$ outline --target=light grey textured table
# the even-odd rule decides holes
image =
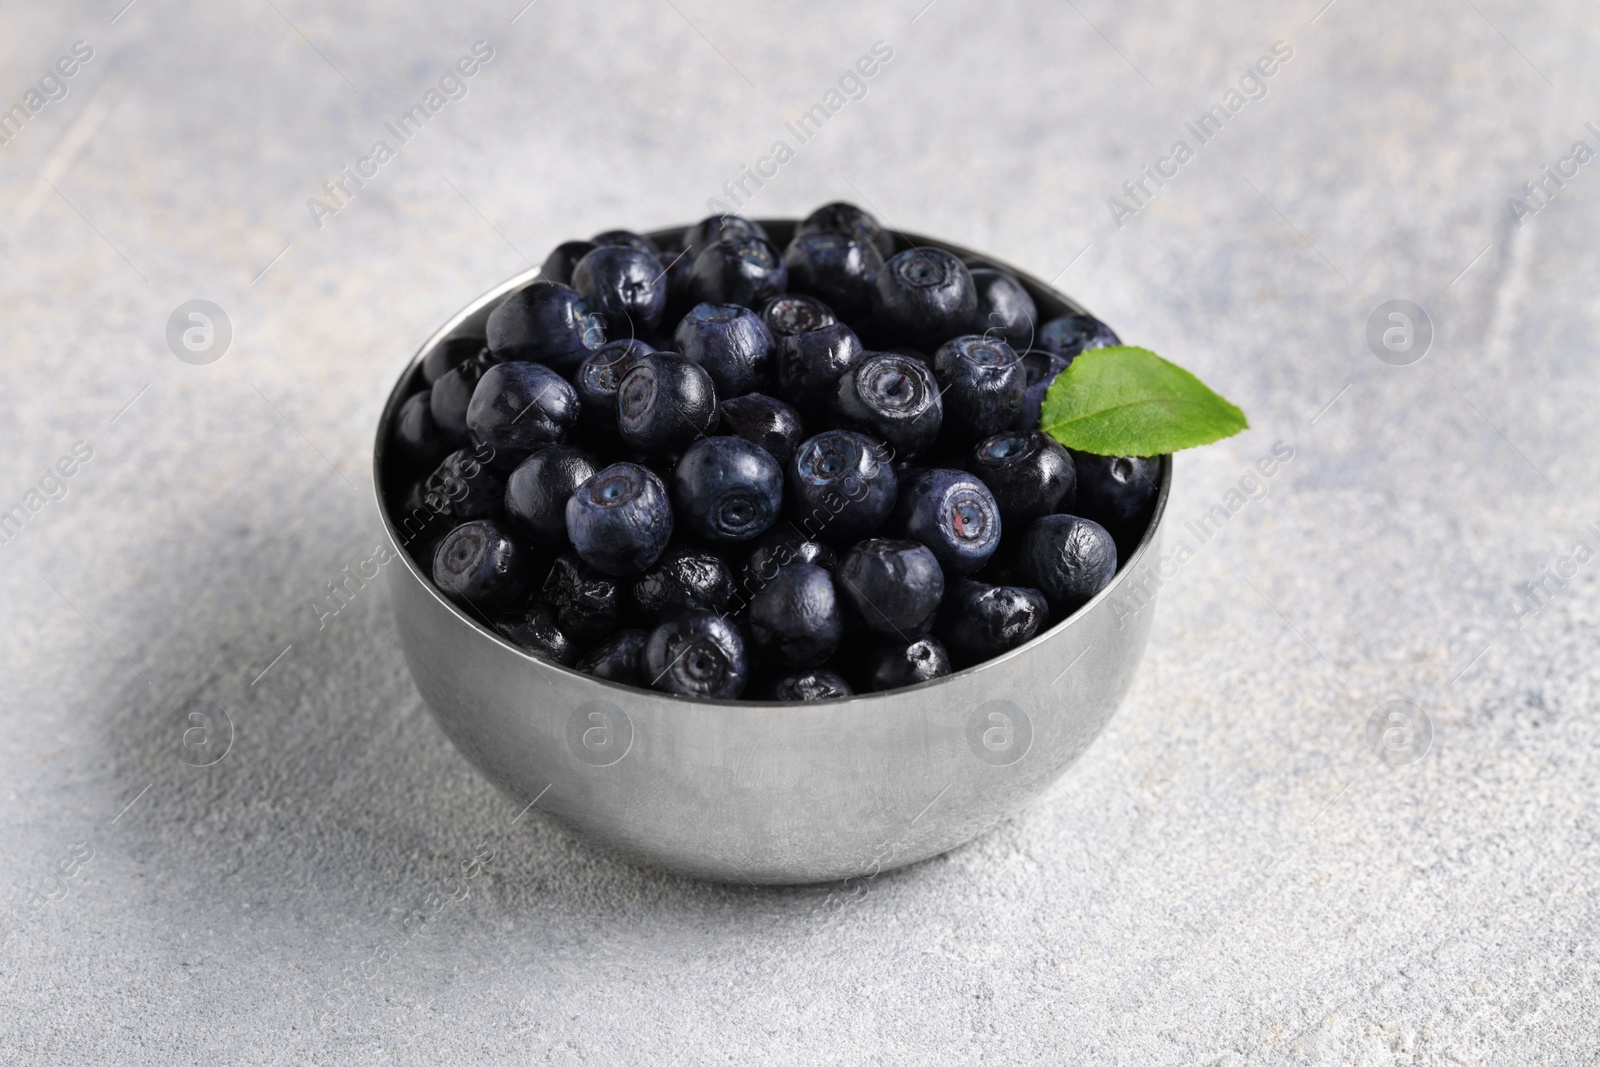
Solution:
[[[224,5],[116,0],[7,10],[0,99],[20,101],[80,39],[94,52],[0,148],[4,369],[0,506],[27,516],[0,549],[0,1061],[25,1063],[932,1062],[1595,1064],[1599,1054],[1596,560],[1600,165],[1562,164],[1577,139],[1600,151],[1599,12],[1575,0],[1526,8],[1502,0],[1192,5],[805,5],[477,3],[430,11],[284,0]],[[784,216],[839,197],[1054,278],[1131,339],[1184,362],[1252,414],[1250,433],[1178,459],[1174,532],[1194,550],[1169,566],[1141,679],[1107,732],[1053,794],[981,840],[927,864],[849,888],[752,891],[679,881],[616,863],[492,791],[444,741],[408,681],[379,584],[318,627],[317,599],[378,543],[367,475],[371,428],[390,378],[421,338],[464,302],[568,237],[691,220],[782,137],[794,151],[745,210]],[[1368,317],[1390,299],[1425,307],[1435,336],[1421,361],[1394,367],[1368,348]],[[169,315],[191,298],[225,308],[233,339],[216,363],[181,363],[165,339]],[[494,56],[404,145],[385,130],[481,39]],[[893,54],[806,144],[786,130],[878,42]],[[1203,145],[1189,129],[1278,40],[1293,52]],[[396,152],[321,225],[306,202],[381,140]],[[1193,152],[1172,178],[1115,220],[1107,201],[1185,139]],[[1577,173],[1520,220],[1507,203],[1548,165]],[[1412,728],[1369,737],[1368,720],[1387,701],[1409,701]],[[41,479],[81,441],[93,457],[61,483]],[[1259,484],[1249,472],[1280,441],[1293,457]],[[1207,541],[1185,528],[1217,503],[1229,517]]]

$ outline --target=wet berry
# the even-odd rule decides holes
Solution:
[[[624,441],[635,449],[659,454],[679,451],[711,431],[717,422],[717,395],[711,377],[704,369],[679,353],[661,352],[642,357],[623,378],[618,389],[618,428]]]
[[[951,253],[935,248],[912,248],[894,255],[877,274],[875,280],[875,313],[877,330],[884,336],[892,335],[904,342],[926,351],[934,351],[945,341],[968,330],[977,313],[977,294],[972,278],[965,265]]]
[[[847,202],[833,202],[818,208],[799,223],[795,232],[796,238],[822,233],[838,234],[872,246],[885,260],[894,254],[894,238],[871,213]]]
[[[616,578],[589,565],[575,552],[569,551],[556,558],[543,584],[542,599],[557,609],[560,629],[581,645],[587,645],[614,631],[622,624],[627,606],[622,585]]]
[[[697,302],[742,304],[747,307],[761,307],[769,300],[785,291],[787,286],[787,272],[776,249],[764,238],[725,232],[695,256],[690,282],[690,296]]]
[[[1050,320],[1040,327],[1036,347],[1069,359],[1083,351],[1122,344],[1120,339],[1107,325],[1092,316],[1081,314],[1068,314]]]
[[[854,695],[854,691],[845,679],[834,671],[825,669],[814,669],[809,671],[781,676],[770,685],[768,692],[770,700],[789,702],[806,702],[849,697]]]
[[[647,631],[634,628],[620,630],[595,645],[574,663],[577,669],[593,676],[624,685],[644,686],[640,664],[644,644],[648,636]]]
[[[719,407],[720,417],[719,428],[723,433],[736,435],[761,447],[783,466],[789,463],[804,437],[804,428],[799,414],[791,405],[756,392],[723,400]]]
[[[496,466],[509,469],[536,450],[560,441],[579,416],[578,395],[568,382],[545,365],[523,361],[496,364],[485,371],[476,388],[466,414],[469,441],[492,450]]]
[[[970,439],[987,436],[1009,427],[1014,423],[1025,399],[1027,373],[1015,351],[1005,341],[977,335],[965,335],[946,342],[934,355],[934,371],[942,392],[943,425],[953,433]]]
[[[1011,586],[996,586],[969,580],[960,580],[946,592],[936,628],[955,664],[966,666],[984,661],[1025,643],[1042,630],[1050,615],[1045,596],[1037,590]]]
[[[644,356],[655,351],[649,344],[635,339],[607,342],[585,358],[574,373],[573,382],[581,408],[580,421],[595,428],[615,432],[617,428],[617,396],[622,378]]]
[[[927,546],[948,575],[966,575],[983,566],[994,553],[1000,542],[1002,522],[998,505],[987,487],[973,475],[959,471],[935,468],[920,473],[901,488],[895,524],[902,535]]]
[[[728,544],[753,540],[776,522],[782,506],[783,472],[776,460],[762,447],[737,436],[717,436],[699,439],[686,450],[674,470],[671,493],[676,514],[685,531],[713,544]]]
[[[885,637],[909,642],[926,634],[931,627],[944,590],[944,578],[936,557],[928,548],[914,541],[872,539],[859,542],[843,555],[836,570],[839,590],[868,629]]]
[[[1043,592],[1058,615],[1064,616],[1077,609],[1108,585],[1117,569],[1117,549],[1110,533],[1097,523],[1074,515],[1056,514],[1037,519],[1028,527],[1019,546],[1018,567],[1028,585]]]
[[[975,446],[968,461],[968,469],[988,486],[998,505],[1003,521],[1019,529],[1032,520],[1072,505],[1076,483],[1076,466],[1070,453],[1052,438],[1039,430],[1013,431],[996,434],[981,441]]]
[[[690,610],[726,611],[733,597],[734,583],[732,573],[721,557],[709,551],[681,543],[669,545],[659,558],[631,584],[632,601],[643,621],[654,622]]]
[[[874,691],[889,690],[932,680],[950,674],[952,666],[948,652],[938,639],[930,636],[913,641],[895,643],[874,649],[867,657],[867,675],[870,687]]]
[[[643,648],[641,666],[646,684],[663,691],[705,699],[737,699],[742,693],[749,675],[749,665],[743,639],[732,623],[712,612],[688,612],[663,622],[651,631]]]
[[[661,555],[673,531],[673,515],[664,483],[652,472],[634,463],[618,463],[597,472],[569,497],[566,508],[567,536],[583,560],[604,573],[616,576],[640,574]]]
[[[506,638],[532,654],[565,665],[571,665],[577,657],[578,645],[559,626],[557,609],[542,601],[535,602],[494,619],[494,628]]]
[[[709,373],[719,396],[730,398],[759,390],[767,381],[773,337],[762,318],[749,308],[734,304],[702,303],[696,305],[679,322],[674,335],[677,351]]]
[[[835,394],[834,411],[845,425],[883,440],[892,448],[897,456],[908,457],[927,448],[937,439],[943,421],[943,409],[939,385],[932,370],[922,361],[903,355],[879,352],[867,354],[840,378]]]
[[[508,608],[524,596],[528,583],[530,563],[507,529],[492,520],[473,520],[453,528],[439,544],[434,553],[432,570],[435,583],[447,596],[480,612],[491,614]]]
[[[535,544],[549,548],[557,548],[567,545],[566,504],[573,492],[597,471],[595,459],[583,450],[569,445],[553,445],[527,457],[508,477],[505,490],[505,511],[508,522],[516,531]]]
[[[795,528],[805,536],[836,543],[848,543],[873,534],[881,527],[894,508],[899,485],[883,445],[868,436],[848,430],[830,430],[806,440],[798,449],[787,470],[791,517]]]
[[[1031,296],[1012,274],[996,268],[970,268],[977,295],[977,312],[971,328],[972,332],[1003,340],[1020,353],[1034,346],[1038,319],[1037,308]]]
[[[814,564],[794,563],[782,568],[756,593],[749,606],[746,619],[755,648],[769,661],[790,667],[803,668],[820,666],[837,650],[844,631],[844,617],[830,572]]]
[[[563,284],[539,281],[507,296],[489,315],[486,329],[488,346],[497,360],[523,360],[546,363],[561,373],[568,373],[588,354],[607,340],[605,320],[589,306],[576,290]]]
[[[540,269],[540,280],[570,286],[574,267],[583,256],[597,247],[593,241],[568,241],[557,246],[546,258]]]

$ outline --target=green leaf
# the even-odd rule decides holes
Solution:
[[[1114,346],[1081,352],[1050,386],[1042,404],[1039,428],[1067,447],[1092,454],[1119,456],[1153,456],[1211,443],[1249,428],[1244,413],[1187,371],[1142,347]]]

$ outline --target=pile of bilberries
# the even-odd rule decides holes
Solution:
[[[903,247],[867,211],[835,202],[806,217],[781,255],[762,225],[734,215],[706,218],[666,249],[634,231],[611,231],[552,251],[537,282],[509,295],[487,318],[486,337],[454,338],[428,354],[394,421],[385,457],[397,529],[443,593],[523,649],[601,678],[699,698],[824,699],[924,682],[1015,648],[1101,591],[1148,522],[1157,489],[1156,460],[1071,453],[1037,428],[1043,392],[1079,351],[1121,343],[1107,326],[1082,314],[1040,324],[1028,290],[1009,272],[935,248]]]

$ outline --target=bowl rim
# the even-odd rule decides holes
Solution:
[[[1115,595],[1139,561],[1152,547],[1161,530],[1172,484],[1172,454],[1161,454],[1157,499],[1146,528],[1107,586],[1065,618],[1047,627],[1028,641],[997,656],[934,679],[886,691],[868,691],[822,701],[785,701],[748,699],[708,700],[610,681],[530,653],[445,596],[429,575],[424,573],[400,540],[384,491],[384,454],[389,430],[400,405],[417,390],[406,390],[422,360],[438,345],[453,338],[464,322],[488,306],[538,280],[542,269],[535,266],[496,285],[453,314],[408,357],[394,381],[377,421],[372,468],[374,498],[385,532],[405,569],[440,606],[539,670],[553,670],[609,692],[670,698],[697,706],[719,709],[790,709],[823,706],[830,708],[910,694],[925,695],[950,682],[988,670],[996,670],[1084,619],[1099,603]],[[908,247],[927,246],[983,260],[1015,276],[1035,299],[1041,292],[1079,314],[1092,314],[1082,305],[1031,274],[989,255],[943,240],[899,230],[892,231]],[[679,239],[693,223],[644,232],[659,244]],[[787,230],[799,224],[799,219],[763,218],[752,220],[769,230]]]

